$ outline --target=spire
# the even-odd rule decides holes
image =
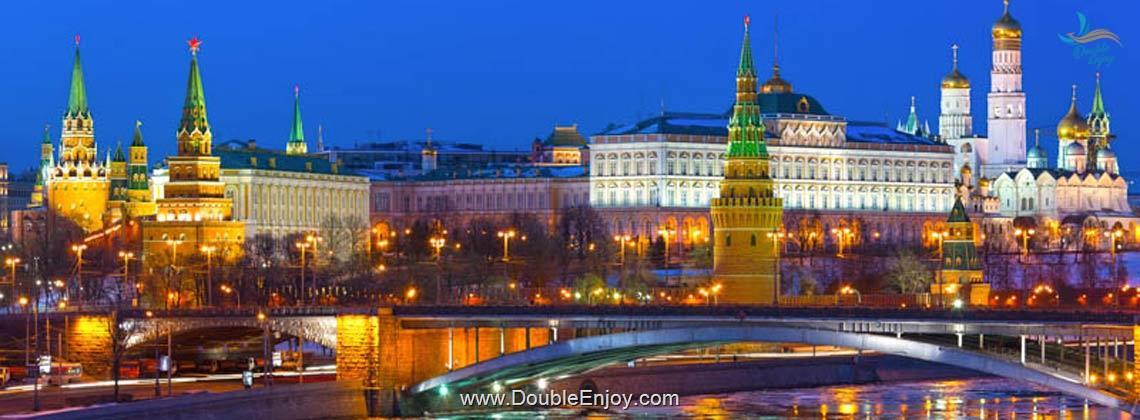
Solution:
[[[182,118],[180,123],[179,132],[194,133],[192,132],[209,133],[209,125],[206,113],[206,106],[197,57],[201,41],[195,37],[188,41],[189,48],[192,56]]]
[[[779,43],[778,20],[778,14],[774,15],[773,40],[773,77],[778,77],[779,75],[778,53]]]
[[[970,220],[960,196],[956,196],[954,203],[947,221],[950,222],[969,222]]]
[[[317,148],[318,152],[323,152],[324,150],[323,135],[323,125],[319,124],[318,126],[317,141]]]
[[[921,135],[922,127],[916,112],[916,100],[915,96],[911,96],[910,101],[909,113],[905,123],[902,127],[902,131],[914,135]]]
[[[120,140],[117,144],[116,148],[112,162],[126,162],[126,157],[122,149]]]
[[[764,94],[792,93],[792,88],[791,83],[781,78],[780,73],[778,49],[779,45],[778,16],[774,16],[774,32],[773,36],[774,42],[772,75],[766,82],[761,85],[760,92]]]
[[[142,123],[137,119],[132,140],[131,147],[145,147],[141,130]]]
[[[755,77],[755,70],[754,68],[749,31],[750,21],[750,17],[746,15],[744,19],[744,37],[737,74],[738,76],[749,75]]]
[[[749,33],[749,19],[746,15],[744,22],[745,33],[741,53],[741,60],[738,68],[736,80],[736,102],[733,108],[733,114],[728,125],[729,132],[728,157],[768,158],[768,154],[764,140],[764,133],[765,129],[757,102],[756,77],[753,65]]]
[[[44,129],[42,141],[41,143],[47,145],[53,144],[52,143],[50,135],[50,124],[45,124]]]
[[[299,100],[299,85],[294,85],[294,103],[292,127],[289,139],[290,142],[305,142],[304,138],[302,121]]]
[[[1096,74],[1096,84],[1092,108],[1090,112],[1090,118],[1097,116],[1101,116],[1106,114],[1101,91],[1101,74],[1098,70]]]
[[[86,93],[79,48],[80,37],[76,34],[75,39],[75,53],[69,97],[67,115],[69,117],[74,117],[87,116],[89,112]]]
[[[286,149],[287,154],[295,155],[307,153],[307,143],[305,142],[299,101],[299,85],[294,85],[294,103],[292,127]]]

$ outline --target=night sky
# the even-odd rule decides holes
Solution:
[[[730,105],[745,13],[752,15],[754,51],[764,79],[771,64],[773,17],[779,13],[781,71],[798,92],[814,94],[829,112],[855,120],[890,121],[905,117],[910,95],[917,96],[920,115],[936,130],[939,80],[950,68],[950,43],[961,44],[961,69],[972,81],[976,133],[985,132],[984,103],[989,86],[990,26],[1002,14],[999,0],[923,1],[628,1],[360,1],[250,2],[230,1],[70,2],[14,2],[5,5],[0,34],[0,136],[8,146],[3,157],[16,171],[35,164],[44,123],[52,124],[54,141],[67,100],[74,34],[81,34],[87,88],[101,153],[120,139],[128,143],[135,119],[142,119],[152,161],[173,151],[190,58],[184,41],[197,34],[203,41],[200,57],[214,141],[257,138],[259,145],[283,149],[289,130],[293,84],[301,84],[306,133],[313,151],[318,123],[324,125],[326,145],[350,146],[359,141],[421,138],[430,126],[436,139],[483,143],[499,149],[526,149],[534,136],[546,137],[554,124],[578,123],[587,136],[612,123],[628,122],[666,110],[720,112]],[[1134,1],[1014,0],[1011,9],[1024,28],[1023,58],[1030,127],[1041,127],[1052,162],[1056,155],[1054,125],[1068,108],[1070,84],[1078,83],[1081,111],[1089,111],[1096,68],[1057,35],[1078,30],[1077,11],[1086,14],[1090,29],[1103,28],[1118,34],[1124,47],[1100,41],[1104,88],[1123,170],[1137,170],[1136,115],[1140,114],[1138,64],[1130,49],[1140,41],[1134,22],[1140,3]]]

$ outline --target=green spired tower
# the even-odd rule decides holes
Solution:
[[[782,226],[782,200],[774,196],[774,183],[770,176],[769,157],[764,139],[765,129],[757,101],[757,80],[749,38],[749,19],[745,16],[744,25],[745,34],[736,79],[736,94],[733,114],[728,125],[728,141],[725,168],[719,196],[711,201],[711,215],[714,227],[713,278],[724,287],[720,299],[730,303],[751,304],[776,304],[779,296],[777,256],[778,248],[772,238]]]
[[[1101,90],[1101,76],[1098,71],[1096,74],[1096,85],[1092,108],[1087,118],[1087,122],[1089,127],[1088,158],[1086,166],[1090,168],[1101,167],[1106,166],[1102,163],[1098,162],[1098,158],[1103,157],[1107,154],[1110,154],[1110,143],[1113,139],[1111,134],[1110,123],[1110,117],[1105,108]],[[1110,158],[1115,159],[1114,153]]]
[[[943,264],[938,273],[939,279],[931,288],[932,295],[942,299],[942,306],[949,305],[960,297],[966,297],[963,303],[967,303],[972,306],[983,306],[988,304],[990,285],[984,281],[983,269],[976,250],[974,227],[959,196],[955,201],[947,221],[947,231],[942,244],[942,252]]]
[[[307,144],[304,138],[303,127],[299,102],[299,86],[294,85],[294,97],[293,118],[290,136],[287,144],[286,151],[288,155],[303,155],[307,153]]]

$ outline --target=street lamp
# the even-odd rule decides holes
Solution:
[[[1014,232],[1015,237],[1020,237],[1022,242],[1022,256],[1027,256],[1028,252],[1028,241],[1031,236],[1035,235],[1036,232],[1035,229],[1029,228],[1028,229],[1016,228]]]
[[[76,253],[77,268],[76,273],[76,283],[78,298],[81,307],[83,303],[83,286],[82,279],[83,257],[83,252],[88,248],[87,245],[81,243],[79,244],[75,244],[71,246],[72,251]]]
[[[624,268],[625,258],[625,249],[626,243],[632,239],[630,235],[614,235],[614,242],[619,242],[620,246],[620,250],[619,257],[620,263]]]
[[[1118,240],[1123,237],[1123,231],[1120,229],[1112,229],[1114,230],[1104,232],[1104,236],[1110,239],[1110,246],[1111,244],[1110,252],[1114,259],[1116,256],[1118,245]]]
[[[780,265],[779,261],[780,257],[780,242],[786,238],[786,233],[782,231],[774,231],[772,232],[767,232],[766,236],[773,242],[772,246],[773,250],[774,264],[774,274],[775,286],[774,290],[775,298],[775,303],[779,305],[780,287]]]
[[[134,258],[135,254],[133,252],[125,251],[121,251],[117,254],[123,261],[123,268],[124,272],[123,276],[123,280],[127,285],[131,284],[129,276],[129,263],[130,259]],[[135,290],[135,306],[141,303],[139,293],[139,289],[136,284],[134,288]]]
[[[441,260],[442,249],[446,244],[446,239],[441,236],[435,236],[429,239],[430,244],[434,249],[437,262]]]
[[[200,251],[206,254],[207,267],[207,297],[206,306],[213,306],[213,301],[212,296],[213,292],[212,281],[212,255],[217,249],[217,247],[212,245],[204,245],[200,247]]]
[[[931,237],[937,242],[937,253],[940,260],[943,258],[943,244],[945,239],[948,235],[948,231],[935,231],[930,233]]]
[[[10,257],[5,260],[5,264],[9,267],[10,271],[10,282],[13,288],[15,288],[16,280],[16,273],[15,269],[17,265],[21,262],[21,258]]]
[[[296,248],[300,250],[300,264],[299,268],[300,280],[300,295],[296,303],[298,306],[306,300],[305,277],[305,258],[306,252],[312,245],[310,241],[295,242]]]
[[[861,298],[862,300],[861,292],[857,289],[849,285],[845,285],[840,289],[840,293],[845,295],[849,295],[854,294],[857,298],[857,304],[861,304]]]
[[[509,241],[516,236],[516,231],[512,229],[505,231],[498,231],[497,236],[503,240],[503,253],[502,262],[509,262]]]

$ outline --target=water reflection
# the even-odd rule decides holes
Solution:
[[[649,409],[638,413],[656,415],[682,415],[713,418],[732,418],[743,416],[854,418],[920,418],[947,419],[956,418],[1111,419],[1116,418],[1131,419],[1130,414],[1114,409],[1092,405],[1085,405],[1084,401],[1062,395],[1054,391],[1008,379],[996,378],[828,387],[804,389],[772,390],[686,397],[682,399],[682,406],[669,409]]]

